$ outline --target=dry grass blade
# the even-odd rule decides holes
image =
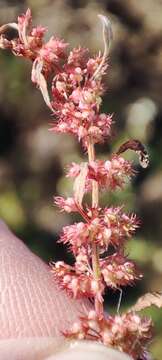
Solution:
[[[162,308],[162,293],[158,292],[154,292],[152,293],[147,293],[143,296],[139,298],[135,305],[131,308],[131,311],[139,311],[151,306],[152,305],[153,305],[159,308]]]

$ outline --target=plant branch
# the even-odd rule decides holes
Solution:
[[[99,250],[97,245],[94,240],[96,239],[92,238],[92,267],[94,274],[94,278],[95,278],[97,282],[99,282],[101,275],[99,260]],[[92,181],[92,207],[98,207],[99,199],[99,190],[97,181],[93,180]],[[89,139],[88,150],[88,162],[95,161],[95,153],[94,144],[92,140],[93,139]],[[99,318],[102,318],[103,316],[103,303],[96,297],[94,300],[96,313],[98,314]],[[102,295],[101,293],[101,297],[102,299]]]

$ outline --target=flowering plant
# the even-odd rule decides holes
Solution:
[[[66,199],[60,196],[55,197],[55,203],[62,211],[79,213],[84,221],[64,227],[59,241],[68,245],[75,258],[73,266],[67,264],[61,261],[52,264],[52,271],[59,285],[64,289],[74,298],[90,298],[94,305],[94,309],[81,316],[78,323],[76,323],[63,334],[69,338],[94,340],[127,353],[135,360],[146,360],[150,358],[146,348],[152,337],[152,320],[138,316],[139,310],[152,304],[161,307],[161,297],[156,294],[147,294],[138,301],[136,305],[123,314],[119,315],[119,305],[117,314],[113,316],[104,312],[103,303],[104,292],[107,287],[121,291],[122,286],[131,285],[137,280],[141,279],[142,275],[133,262],[127,258],[124,252],[125,243],[135,232],[140,223],[135,214],[125,214],[122,207],[111,207],[101,208],[99,204],[99,190],[105,190],[114,191],[118,188],[123,189],[128,179],[135,174],[132,163],[124,159],[122,155],[127,149],[134,150],[139,156],[139,162],[145,168],[148,164],[148,155],[143,145],[137,140],[130,140],[125,143],[106,161],[96,159],[95,144],[102,143],[106,138],[111,136],[112,116],[104,113],[100,113],[101,97],[105,91],[103,79],[107,69],[107,59],[112,35],[111,24],[105,16],[99,15],[103,28],[104,53],[92,57],[87,49],[79,47],[72,50],[67,55],[67,48],[68,44],[56,37],[52,37],[45,43],[43,39],[46,29],[40,26],[32,27],[32,19],[31,12],[28,8],[27,13],[18,17],[18,22],[6,24],[0,27],[0,48],[5,49],[10,49],[14,55],[23,57],[32,61],[32,70],[31,77],[32,81],[40,90],[46,103],[55,119],[51,130],[57,133],[69,133],[77,137],[88,157],[87,161],[80,164],[73,163],[69,166],[67,176],[74,178],[74,196]],[[87,205],[84,201],[84,194],[89,191],[92,195],[92,203]],[[8,35],[8,30],[14,29],[14,34],[11,39]]]

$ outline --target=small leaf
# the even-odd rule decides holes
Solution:
[[[86,177],[87,177],[88,169],[88,164],[86,163],[81,163],[80,165],[81,169],[79,174],[76,179],[74,183],[74,196],[76,203],[80,206],[82,206],[82,202],[85,191]]]
[[[158,292],[154,292],[152,293],[147,293],[143,296],[138,299],[136,303],[130,310],[133,311],[139,311],[151,306],[152,305],[154,305],[159,308],[162,308],[162,293]]]
[[[32,81],[37,84],[43,96],[44,100],[46,104],[50,109],[53,113],[53,110],[50,99],[48,92],[46,79],[42,73],[43,65],[43,61],[40,61],[37,57],[33,64],[32,73]]]
[[[138,140],[132,139],[133,140],[129,140],[120,146],[120,147],[116,153],[118,155],[119,155],[124,152],[128,150],[133,150],[138,154],[139,158],[139,162],[142,167],[146,169],[149,164],[149,156],[143,144]]]

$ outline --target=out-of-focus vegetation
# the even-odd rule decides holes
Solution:
[[[54,33],[62,37],[73,46],[81,45],[90,48],[92,52],[98,52],[102,47],[102,41],[100,25],[97,17],[98,13],[107,14],[111,19],[113,24],[114,40],[111,51],[109,72],[106,77],[108,91],[105,96],[103,104],[104,111],[114,113],[114,138],[111,143],[107,142],[98,148],[99,157],[108,157],[110,149],[114,149],[125,140],[129,138],[137,138],[146,144],[150,154],[150,167],[146,170],[141,169],[136,162],[137,176],[124,192],[117,192],[113,194],[101,194],[101,201],[103,205],[112,203],[117,204],[126,204],[127,211],[135,211],[142,218],[142,225],[136,236],[128,245],[128,254],[138,262],[145,275],[144,279],[136,287],[124,290],[123,297],[123,308],[134,302],[139,295],[151,290],[162,290],[162,151],[162,0],[102,0],[98,1],[84,0],[26,0],[21,1],[1,0],[0,23],[13,22],[22,11],[31,6],[34,16],[34,21],[49,28],[48,36]],[[34,88],[30,81],[30,73],[31,65],[20,58],[16,58],[7,52],[0,52],[0,201],[0,215],[14,231],[19,236],[37,253],[47,261],[53,259],[67,258],[66,249],[56,244],[56,240],[63,225],[78,219],[61,213],[53,205],[53,194],[62,194],[69,195],[72,191],[72,184],[65,176],[64,169],[69,162],[78,161],[84,157],[76,141],[68,136],[59,136],[48,131],[51,121],[51,116],[43,101],[39,91]],[[156,359],[162,360],[162,310],[152,309],[146,312],[151,314],[156,323],[157,335],[152,346],[152,351]],[[107,293],[107,303],[110,307],[118,298],[113,294]],[[138,161],[130,151],[128,156]]]

